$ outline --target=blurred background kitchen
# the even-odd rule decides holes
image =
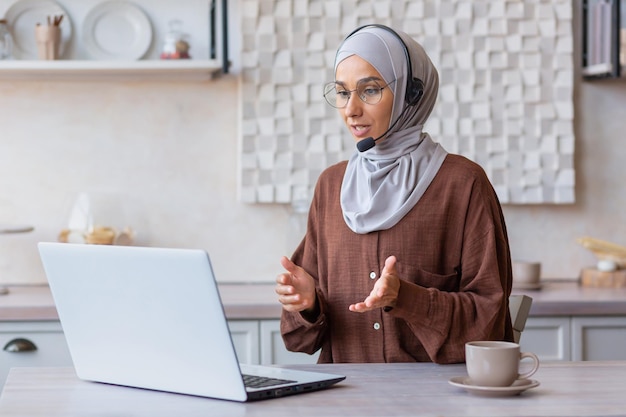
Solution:
[[[290,202],[250,203],[241,198],[241,122],[242,118],[241,63],[242,22],[254,11],[291,3],[323,12],[333,5],[341,9],[347,23],[359,21],[348,17],[371,10],[372,16],[362,16],[365,21],[393,2],[365,1],[320,2],[277,2],[258,0],[228,1],[230,72],[208,81],[165,79],[71,77],[63,80],[49,80],[44,77],[22,79],[0,75],[0,224],[33,225],[33,232],[0,234],[0,284],[34,284],[46,282],[36,249],[36,242],[55,240],[67,223],[73,206],[81,192],[109,196],[116,205],[115,221],[132,227],[136,233],[135,244],[155,246],[205,248],[210,253],[219,282],[271,282],[280,270],[278,260],[294,249],[294,211]],[[541,262],[543,279],[577,279],[582,268],[596,263],[596,258],[575,240],[588,235],[626,246],[626,143],[626,83],[622,80],[585,81],[581,75],[581,1],[572,1],[572,16],[574,77],[573,96],[575,145],[574,150],[575,187],[573,203],[504,204],[513,258]],[[148,13],[158,24],[160,33],[165,33],[167,18],[157,19],[154,11]],[[162,37],[153,40],[150,53],[157,54],[162,45]],[[190,41],[192,58],[202,43]],[[80,34],[80,24],[74,23],[73,34]],[[3,0],[1,14],[12,2]]]

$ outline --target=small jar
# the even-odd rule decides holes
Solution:
[[[179,20],[173,20],[169,22],[170,30],[166,33],[162,50],[160,57],[162,59],[190,59],[191,57],[189,53],[190,46],[186,39],[185,39],[187,35],[182,32],[182,22]]]
[[[9,30],[8,25],[6,19],[0,19],[0,60],[6,60],[12,58],[13,46],[13,42],[11,34]]]

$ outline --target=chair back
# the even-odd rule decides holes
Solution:
[[[509,307],[514,335],[514,342],[519,343],[523,331],[527,320],[532,303],[532,298],[526,295],[516,295],[518,294],[509,296]]]

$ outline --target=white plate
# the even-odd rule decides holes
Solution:
[[[38,59],[38,52],[35,37],[35,27],[38,22],[43,25],[47,25],[47,16],[64,15],[60,25],[61,31],[61,42],[59,48],[59,54],[62,58],[66,49],[65,47],[72,37],[72,27],[71,22],[67,13],[59,4],[51,0],[20,0],[11,5],[5,15],[14,41],[13,54],[15,58],[21,60]]]
[[[82,35],[86,50],[92,58],[102,60],[137,60],[142,58],[150,47],[152,40],[152,27],[149,19],[142,10],[130,3],[122,1],[108,1],[97,5],[86,16],[82,29]]]
[[[455,377],[450,379],[449,383],[454,386],[461,388],[472,394],[487,397],[505,397],[518,395],[524,391],[538,386],[540,385],[538,381],[529,379],[519,379],[514,382],[513,385],[506,387],[492,387],[473,385],[467,375],[462,377]]]

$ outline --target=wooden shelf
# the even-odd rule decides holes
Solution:
[[[25,80],[109,80],[131,80],[135,81],[148,80],[193,81],[205,81],[213,78],[222,71],[222,64],[216,60],[195,60],[148,60],[125,62],[127,61],[88,61],[68,60],[46,61],[0,61],[0,79]]]

